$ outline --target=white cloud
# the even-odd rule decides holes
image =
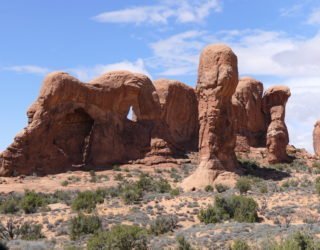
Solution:
[[[150,44],[150,46],[153,51],[153,56],[147,60],[148,65],[154,68],[163,70],[162,72],[158,72],[158,75],[165,75],[170,76],[191,74],[195,73],[198,60],[199,56],[199,52],[204,45],[204,42],[201,38],[207,33],[203,31],[192,30],[185,32],[170,37]]]
[[[282,8],[280,11],[280,15],[284,17],[289,17],[299,15],[302,10],[305,4],[303,3],[298,3],[300,4],[295,4],[292,6],[286,8]]]
[[[169,19],[174,19],[176,22],[183,23],[200,22],[209,16],[211,11],[220,11],[221,9],[220,0],[178,0],[172,1],[168,0],[164,0],[155,5],[142,6],[127,8],[119,10],[104,12],[93,17],[93,20],[100,22],[107,23],[133,23],[138,25],[144,23],[157,24],[164,24],[168,23]]]
[[[313,10],[308,18],[307,23],[310,24],[320,24],[320,8],[315,9]]]
[[[283,79],[278,82],[265,82],[265,87],[276,84],[284,84],[291,88],[292,95],[288,102],[287,114],[286,118],[290,136],[290,143],[300,147],[303,147],[312,152],[312,136],[313,126],[316,120],[320,118],[320,76],[320,49],[318,45],[320,42],[320,34],[316,34],[312,37],[308,38],[296,37],[289,36],[283,32],[258,30],[227,30],[212,34],[205,31],[190,31],[178,34],[155,42],[150,45],[155,56],[147,61],[151,66],[161,69],[158,74],[169,75],[175,75],[196,74],[198,62],[198,57],[202,48],[207,44],[224,42],[229,45],[238,56],[239,68],[240,75],[250,75],[263,78],[267,76],[272,79]]]
[[[22,73],[35,74],[42,75],[47,74],[50,70],[48,68],[32,65],[18,65],[16,66],[5,67],[1,69],[7,71],[12,71]]]
[[[126,61],[122,61],[117,63],[109,64],[104,64],[97,65],[90,67],[80,67],[68,69],[66,71],[71,73],[72,74],[73,74],[81,80],[84,81],[88,81],[100,75],[109,71],[118,70],[127,70],[133,72],[145,74],[151,78],[150,74],[146,69],[144,61],[142,59],[138,59],[134,62]]]

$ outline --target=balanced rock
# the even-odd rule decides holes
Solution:
[[[315,155],[320,156],[320,121],[317,121],[314,126],[313,135],[313,144]]]
[[[220,173],[227,171],[236,171],[237,163],[234,151],[236,139],[233,122],[231,98],[234,93],[238,83],[237,57],[230,48],[224,45],[209,45],[201,52],[198,74],[198,81],[196,89],[198,98],[199,122],[200,126],[199,135],[199,153],[200,163],[196,171],[182,182],[182,187],[186,189],[201,188],[212,184]]]
[[[150,148],[151,133],[155,124],[160,118],[160,105],[156,91],[152,83],[146,76],[125,71],[109,72],[87,84],[85,84],[65,73],[58,72],[49,74],[45,79],[38,98],[28,111],[29,124],[21,133],[17,135],[12,145],[0,155],[0,176],[39,174],[38,175],[50,174],[91,167],[105,166],[109,164],[119,163],[143,157]],[[127,115],[131,106],[135,115],[135,121],[128,120]]]
[[[236,143],[236,152],[250,151],[250,147],[264,147],[266,142],[265,135],[266,137],[266,126],[265,117],[262,108],[263,84],[255,79],[249,77],[245,77],[240,79],[235,92],[232,98],[233,111],[234,115],[234,120],[235,128],[237,136]]]
[[[287,101],[291,94],[289,88],[285,86],[275,86],[268,89],[265,93],[263,99],[263,109],[266,116],[266,121],[268,125],[266,139],[266,145],[268,152],[267,158],[269,163],[276,163],[285,162],[289,160],[286,150],[286,148],[289,142],[289,137],[287,128],[285,122],[285,109]]]

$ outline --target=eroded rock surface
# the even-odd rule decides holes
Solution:
[[[142,157],[150,148],[151,133],[155,123],[160,119],[160,107],[158,97],[152,83],[146,76],[125,71],[119,71],[106,74],[86,84],[65,73],[58,72],[49,74],[44,81],[40,94],[37,100],[28,111],[29,126],[16,137],[13,144],[0,155],[1,160],[0,175],[12,175],[37,173],[41,175],[62,172],[69,170],[81,169],[85,167],[95,167],[124,162]],[[131,106],[136,116],[136,121],[127,120],[127,115]]]
[[[287,128],[285,122],[285,109],[287,101],[291,94],[289,88],[285,86],[275,86],[268,89],[265,93],[263,99],[263,109],[266,115],[266,119],[268,126],[266,138],[266,145],[268,152],[267,158],[269,163],[276,163],[285,162],[289,160],[286,150],[286,148],[289,142],[289,137]]]
[[[236,147],[237,152],[242,152],[249,151],[251,147],[265,147],[266,141],[266,125],[265,116],[262,109],[263,84],[255,79],[248,77],[240,79],[237,87],[235,92],[232,98],[232,103],[233,107],[235,128],[237,136]]]
[[[317,121],[314,126],[313,135],[313,144],[315,155],[320,156],[320,121]]]
[[[199,122],[200,126],[199,135],[199,148],[200,164],[196,171],[182,182],[182,187],[186,189],[201,188],[207,185],[212,185],[217,176],[226,171],[236,171],[237,163],[234,151],[236,138],[234,129],[231,100],[238,83],[238,78],[237,57],[230,48],[224,45],[209,45],[201,52],[198,74],[198,81],[196,89],[198,97],[199,106]]]

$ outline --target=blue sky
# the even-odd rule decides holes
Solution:
[[[286,119],[290,135],[290,143],[312,151],[312,132],[315,121],[320,118],[320,32],[320,2],[316,0],[261,0],[257,1],[247,0],[163,0],[159,1],[129,0],[125,1],[105,0],[57,0],[53,1],[33,0],[12,0],[0,2],[0,30],[1,34],[0,51],[0,151],[6,148],[12,141],[14,136],[27,125],[26,110],[37,97],[43,78],[48,72],[59,70],[66,71],[84,81],[88,81],[92,78],[108,70],[125,69],[145,73],[153,79],[162,78],[177,79],[195,87],[199,52],[206,44],[222,42],[230,45],[238,56],[240,76],[253,76],[263,82],[266,87],[276,84],[285,84],[291,88],[292,96],[289,100]]]

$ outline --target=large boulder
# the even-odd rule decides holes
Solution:
[[[289,137],[287,128],[285,122],[285,109],[287,101],[291,94],[289,88],[285,86],[275,86],[268,89],[265,93],[263,97],[263,109],[266,116],[266,121],[268,125],[266,139],[266,145],[268,152],[267,159],[269,163],[279,163],[289,161],[290,159],[287,154],[286,149],[289,142]]]
[[[35,173],[39,175],[58,173],[70,170],[97,167],[126,161],[143,157],[150,148],[151,134],[155,124],[160,120],[161,109],[156,91],[151,81],[146,76],[125,71],[118,71],[108,73],[86,84],[65,73],[57,72],[49,74],[45,79],[38,98],[28,111],[29,124],[15,139],[11,146],[0,155],[0,176],[9,176],[23,174],[27,175]],[[134,121],[128,120],[127,116],[131,106],[136,117]]]
[[[317,121],[314,126],[313,135],[313,144],[315,155],[320,156],[320,121]]]
[[[182,182],[182,187],[186,189],[202,188],[208,185],[212,185],[219,174],[228,171],[236,171],[237,163],[234,150],[236,140],[233,122],[231,98],[235,91],[238,83],[238,78],[237,57],[230,48],[224,45],[209,45],[201,52],[198,74],[198,81],[196,89],[198,97],[199,107],[198,105],[200,130],[199,131],[199,151],[200,163],[196,171]]]
[[[266,126],[265,117],[262,108],[263,84],[255,79],[249,77],[241,78],[239,82],[235,92],[232,98],[235,128],[237,136],[236,145],[236,152],[250,151],[250,147],[265,147],[266,141]]]

